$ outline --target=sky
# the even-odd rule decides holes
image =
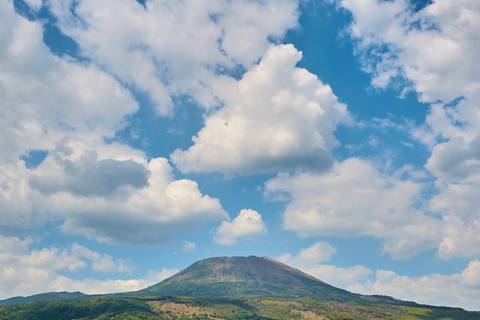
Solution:
[[[445,305],[480,311],[480,58],[480,1],[474,0],[119,0],[0,0],[0,299],[53,291],[80,291],[88,294],[138,290],[156,283],[199,260],[217,256],[268,256],[300,269],[332,285],[362,294],[381,294],[432,305]]]

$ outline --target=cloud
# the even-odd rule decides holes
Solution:
[[[449,275],[432,274],[419,277],[411,277],[398,275],[392,271],[382,270],[377,270],[375,274],[375,280],[369,280],[362,284],[351,285],[346,288],[348,290],[365,294],[380,294],[392,296],[398,299],[414,301],[418,303],[445,306],[445,305],[462,307],[468,310],[478,310],[478,299],[480,299],[480,287],[478,281],[480,273],[480,261],[474,260],[460,273]]]
[[[206,117],[205,126],[192,138],[195,144],[187,150],[178,149],[171,155],[171,159],[182,172],[202,171],[207,172],[221,172],[227,175],[234,174],[249,174],[280,169],[291,170],[299,168],[306,168],[316,170],[324,170],[332,165],[331,151],[338,143],[333,134],[339,122],[348,117],[345,105],[338,102],[330,87],[322,83],[317,77],[306,70],[294,67],[301,58],[301,53],[291,45],[272,45],[264,55],[260,63],[247,73],[238,81],[228,78],[221,79],[214,87],[216,93],[225,103],[221,109]]]
[[[27,154],[29,150],[49,150],[67,136],[89,136],[112,137],[116,131],[124,126],[124,118],[138,110],[138,104],[129,92],[115,79],[88,62],[78,63],[68,56],[60,57],[53,55],[43,41],[43,30],[41,21],[30,21],[15,12],[13,3],[9,1],[0,1],[0,8],[0,76],[0,111],[2,115],[0,119],[0,147],[3,151],[0,155],[0,165],[15,163],[21,155]]]
[[[30,21],[16,12],[12,1],[0,1],[0,80],[0,150],[0,206],[2,210],[0,217],[0,230],[5,234],[12,235],[24,232],[33,226],[41,225],[47,218],[44,211],[35,209],[39,202],[30,185],[31,172],[20,159],[34,150],[42,150],[51,156],[51,152],[64,141],[72,141],[80,142],[92,148],[106,145],[103,139],[113,137],[116,131],[125,125],[124,119],[137,111],[139,106],[130,93],[117,80],[86,61],[78,62],[68,56],[59,57],[52,54],[43,41],[43,26],[41,21]],[[88,192],[90,187],[98,193],[103,190],[95,190],[95,185],[91,184],[78,192]],[[44,171],[45,177],[52,178],[53,172]],[[75,188],[76,180],[71,182],[70,188]],[[106,148],[112,151],[116,146]],[[103,178],[103,182],[109,179]]]
[[[431,103],[424,124],[411,129],[411,135],[432,149],[432,153],[425,166],[436,179],[436,190],[426,209],[442,216],[441,242],[438,248],[438,255],[441,259],[456,256],[474,256],[478,254],[479,239],[478,234],[480,219],[476,194],[480,188],[480,114],[478,110],[480,99],[480,63],[476,57],[480,54],[478,31],[480,24],[480,6],[474,1],[463,0],[457,2],[442,0],[430,2],[419,10],[415,10],[414,5],[406,0],[385,1],[369,0],[356,1],[340,0],[338,4],[351,12],[353,20],[347,31],[356,44],[356,54],[360,57],[365,71],[372,75],[372,85],[380,89],[391,85],[403,88],[403,93],[415,90],[420,101]]]
[[[58,20],[58,26],[64,34],[74,39],[79,45],[82,55],[86,56],[105,68],[124,82],[134,85],[137,89],[146,93],[154,104],[159,114],[171,116],[174,106],[171,98],[188,95],[207,108],[218,104],[217,100],[210,90],[209,79],[215,78],[217,73],[234,72],[239,69],[247,68],[257,60],[269,46],[271,39],[280,39],[287,30],[297,25],[298,15],[298,0],[269,0],[258,2],[243,0],[228,1],[192,0],[177,2],[167,2],[159,0],[146,1],[145,6],[134,0],[112,0],[99,2],[90,0],[72,1],[50,0],[49,4],[50,10]],[[115,6],[115,13],[110,9]]]
[[[65,140],[49,153],[41,164],[34,169],[27,169],[22,161],[8,171],[0,171],[0,188],[5,191],[0,194],[0,202],[5,204],[0,218],[1,228],[13,235],[26,231],[33,225],[42,225],[46,220],[55,219],[64,223],[61,228],[65,233],[83,236],[113,243],[148,244],[162,244],[169,243],[177,232],[197,231],[204,222],[228,219],[228,215],[222,208],[218,199],[212,198],[201,193],[196,182],[188,179],[175,180],[172,169],[165,158],[154,158],[147,162],[144,157],[143,153],[118,144],[107,144],[95,142],[88,145],[81,141]]]
[[[116,197],[112,197],[95,194],[86,196],[80,195],[66,188],[41,198],[39,205],[46,211],[53,211],[65,220],[61,228],[65,233],[85,236],[103,242],[141,244],[161,244],[170,242],[177,231],[196,231],[204,222],[228,218],[228,214],[223,210],[218,200],[201,193],[196,182],[187,179],[175,180],[167,160],[163,158],[152,158],[150,162],[136,163],[136,166],[142,166],[141,172],[145,176],[144,172],[148,172],[148,185],[138,189],[129,187]],[[110,172],[114,176],[122,176],[124,172],[122,167],[118,166],[116,172]],[[50,163],[47,159],[36,170],[43,171]]]
[[[8,1],[0,1],[0,97],[2,102],[0,106],[0,149],[0,203],[2,210],[0,217],[0,230],[9,235],[21,234],[32,227],[42,225],[47,219],[64,220],[63,230],[104,241],[136,243],[164,243],[170,241],[175,231],[189,229],[189,218],[198,225],[207,220],[223,219],[227,217],[217,200],[201,194],[195,182],[188,180],[175,181],[171,173],[171,168],[165,159],[147,162],[142,152],[114,142],[106,145],[105,140],[114,136],[117,131],[125,126],[126,118],[137,111],[139,106],[130,93],[114,78],[87,61],[78,62],[67,56],[60,57],[53,55],[43,41],[42,22],[30,21],[16,13],[13,4]],[[37,167],[28,169],[20,158],[32,150],[44,150],[47,156]],[[153,178],[149,175],[153,169],[156,173]]]
[[[0,217],[0,230],[5,234],[12,235],[24,232],[31,226],[32,220],[32,204],[30,200],[30,189],[28,181],[28,171],[23,161],[19,160],[17,163],[0,166],[0,206],[1,210]]]
[[[134,269],[134,267],[129,260],[121,259],[114,259],[112,256],[105,254],[102,255],[97,252],[92,251],[87,248],[76,243],[72,243],[72,255],[73,255],[81,259],[86,259],[91,261],[92,271],[109,272],[125,272],[131,274]]]
[[[163,268],[161,272],[157,272],[149,271],[144,278],[132,279],[122,280],[124,279],[110,280],[100,280],[90,279],[76,280],[63,276],[59,276],[51,283],[50,289],[57,292],[62,291],[67,291],[71,292],[78,291],[88,294],[101,294],[121,292],[137,291],[157,283],[179,272],[179,269],[169,269]]]
[[[333,265],[319,264],[327,261],[328,255],[323,255],[320,251],[332,252],[335,248],[326,242],[317,242],[308,248],[302,249],[295,257],[290,253],[285,253],[274,259],[297,268],[331,285],[362,294],[378,294],[387,295],[399,299],[432,305],[444,305],[461,307],[470,310],[477,310],[480,296],[480,261],[472,260],[462,272],[449,275],[431,274],[418,277],[401,276],[392,271],[386,270],[379,270],[373,271],[365,266],[359,265],[348,267],[338,267]]]
[[[67,158],[63,160],[60,156],[54,157],[48,157],[47,162],[51,161],[56,162],[49,165],[58,167],[55,171],[51,170],[47,173],[43,172],[39,175],[32,175],[30,178],[30,186],[47,195],[59,192],[67,192],[79,196],[87,197],[92,196],[110,196],[123,188],[130,187],[136,189],[142,188],[148,186],[148,172],[143,165],[130,159],[121,161],[110,159],[98,159],[98,154],[93,150],[82,155],[80,159],[71,160]]]
[[[442,143],[436,146],[433,151],[432,154],[425,167],[438,177],[446,180],[455,181],[475,180],[480,182],[480,137],[479,135],[467,144],[463,137],[459,137],[453,138],[447,142]]]
[[[328,242],[321,241],[315,243],[311,246],[300,250],[300,251],[296,256],[292,256],[291,253],[285,253],[275,258],[276,260],[292,266],[301,270],[331,285],[342,288],[352,284],[367,279],[372,272],[371,270],[363,266],[356,266],[345,268],[341,268],[331,265],[325,265],[320,263],[330,261],[332,255],[337,252],[336,248],[331,246]]]
[[[216,229],[214,239],[215,242],[222,245],[233,245],[238,242],[239,239],[253,239],[267,234],[267,229],[260,214],[254,210],[248,209],[242,209],[239,214],[232,222],[222,221],[221,225]]]
[[[183,252],[187,252],[196,253],[196,244],[192,242],[189,242],[184,240],[180,242],[180,247]]]
[[[479,39],[476,31],[480,26],[480,8],[475,1],[464,0],[456,2],[445,0],[431,2],[419,11],[414,10],[414,5],[406,0],[385,1],[371,0],[354,1],[350,0],[341,0],[337,2],[344,8],[350,11],[353,17],[348,33],[356,42],[356,53],[362,57],[364,69],[373,75],[372,85],[383,88],[393,81],[403,77],[407,90],[416,90],[421,101],[432,102],[439,100],[447,103],[461,96],[465,96],[480,87],[479,75],[480,63],[477,58],[480,53],[480,49],[477,45]],[[461,61],[457,60],[461,56]]]
[[[33,10],[38,11],[42,6],[42,0],[25,0],[25,1]]]
[[[74,272],[84,268],[90,264],[93,270],[98,272],[125,272],[130,273],[134,267],[126,260],[113,258],[109,255],[96,252],[75,243],[68,249],[53,247],[38,249],[31,249],[33,243],[31,239],[21,240],[15,237],[6,237],[0,236],[0,280],[3,284],[0,288],[0,300],[14,296],[25,296],[44,292],[61,291],[80,291],[84,293],[100,293],[121,292],[138,290],[154,284],[178,272],[178,269],[163,269],[159,272],[149,271],[144,278],[123,280],[122,279],[112,280],[86,279],[76,280],[60,274],[67,271]]]
[[[337,252],[336,247],[333,247],[327,242],[322,241],[314,243],[310,248],[301,249],[298,255],[292,258],[291,253],[283,254],[275,259],[284,263],[288,265],[291,265],[304,270],[308,269],[313,266],[322,262],[327,262],[331,260],[331,256]]]
[[[477,31],[480,26],[480,7],[473,1],[464,0],[455,2],[446,0],[430,2],[420,10],[415,10],[415,5],[406,0],[385,1],[371,0],[354,1],[350,0],[340,0],[338,4],[352,13],[353,21],[347,31],[356,44],[356,52],[361,58],[364,69],[372,75],[372,85],[379,88],[384,88],[391,85],[403,87],[404,92],[416,91],[420,101],[431,103],[424,125],[411,129],[412,136],[423,142],[434,150],[426,166],[436,177],[452,182],[463,181],[473,178],[479,180],[480,116],[478,112],[478,104],[480,100],[480,63],[477,58],[480,53],[478,45],[479,39]]]
[[[424,215],[421,210],[415,208],[422,185],[410,180],[406,180],[380,173],[369,161],[356,158],[350,158],[342,162],[337,162],[329,172],[322,174],[313,174],[305,173],[293,175],[282,173],[265,183],[264,195],[268,199],[291,199],[283,214],[283,229],[295,231],[301,237],[336,235],[337,236],[351,237],[363,235],[385,238],[384,251],[396,259],[406,259],[414,256],[421,251],[437,247],[441,240],[440,232],[441,220]]]
[[[64,270],[68,270],[72,271],[83,268],[87,265],[85,261],[73,256],[66,250],[53,247],[39,250],[30,250],[31,240],[20,240],[14,237],[0,237],[0,278],[3,285],[0,289],[0,297],[5,298],[21,295],[39,293],[48,287],[52,279],[54,279],[57,271]]]

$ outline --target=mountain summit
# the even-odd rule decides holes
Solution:
[[[157,284],[137,292],[135,294],[150,296],[167,295],[201,297],[255,297],[288,298],[337,299],[345,299],[352,300],[360,296],[331,286],[299,270],[267,257],[248,256],[250,257],[221,257],[211,258],[199,261],[173,276]]]

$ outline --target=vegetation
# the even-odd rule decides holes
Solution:
[[[429,319],[448,320],[468,320],[480,319],[480,312],[469,312],[456,308],[436,307],[417,305],[410,303],[391,303],[365,300],[352,302],[333,300],[291,299],[264,299],[244,298],[234,299],[220,298],[214,299],[206,298],[164,296],[158,297],[98,298],[78,300],[50,300],[18,305],[0,306],[0,319],[39,320],[45,319],[52,320],[88,320],[115,320],[120,319],[139,320],[169,319],[173,320],[194,319],[224,319],[229,320],[252,319],[267,319],[356,320],[380,319],[397,320],[425,320]]]
[[[247,257],[220,257],[200,261],[170,278],[143,290],[99,296],[87,296],[80,293],[46,293],[25,298],[17,297],[2,301],[13,305],[0,306],[0,319],[33,320],[74,320],[117,320],[121,319],[134,320],[152,320],[157,319],[180,320],[195,319],[236,320],[247,319],[282,320],[287,319],[304,320],[367,320],[371,319],[404,320],[480,320],[480,313],[466,311],[458,308],[436,307],[421,305],[384,296],[364,296],[333,287],[300,271],[267,258]]]

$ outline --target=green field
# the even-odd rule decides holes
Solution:
[[[406,303],[387,303],[375,301],[363,301],[349,302],[338,300],[286,299],[255,299],[251,298],[239,299],[215,299],[165,296],[161,297],[99,298],[78,300],[42,301],[26,304],[0,306],[0,319],[51,320],[95,319],[99,320],[134,319],[150,320],[157,319],[290,319],[334,320],[399,319],[419,320],[434,319],[452,320],[469,319],[480,319],[480,312],[469,312],[456,308],[424,306]]]

